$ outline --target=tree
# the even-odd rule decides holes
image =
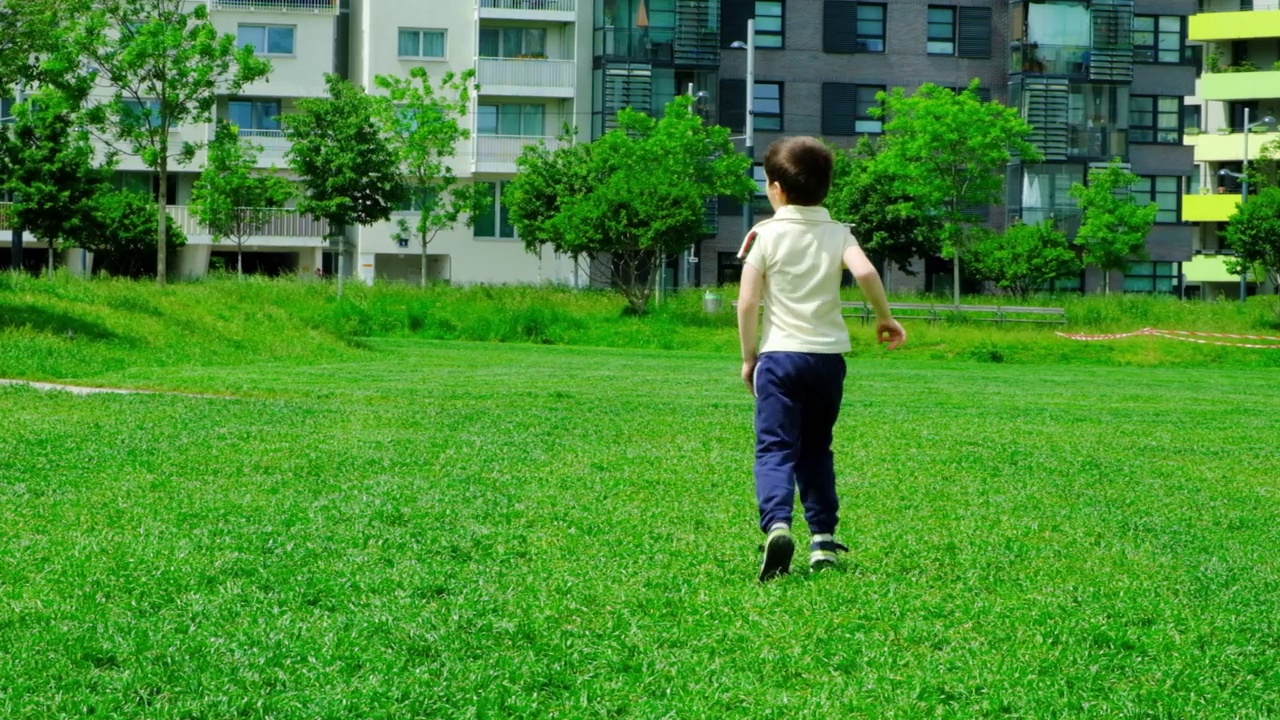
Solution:
[[[236,94],[247,84],[266,77],[272,68],[268,62],[255,56],[253,47],[236,48],[236,37],[218,32],[209,18],[207,4],[195,4],[189,11],[187,0],[101,0],[87,16],[76,39],[81,54],[96,68],[97,83],[109,99],[94,106],[88,121],[105,129],[108,140],[120,143],[158,174],[159,196],[157,202],[157,284],[166,283],[166,239],[168,222],[160,222],[168,204],[167,178],[171,161],[184,165],[190,162],[203,142],[175,142],[169,133],[184,124],[209,122],[219,94]]]
[[[886,119],[881,156],[894,183],[893,195],[913,197],[921,212],[933,215],[940,225],[942,253],[953,260],[955,276],[954,302],[960,304],[960,257],[979,222],[969,209],[1003,203],[1004,169],[1014,153],[1027,163],[1041,160],[1040,152],[1025,139],[1032,129],[1016,110],[996,102],[984,102],[978,98],[976,78],[967,89],[958,93],[926,82],[910,97],[900,88],[876,95],[883,106],[873,111]]]
[[[922,211],[914,196],[900,192],[904,184],[891,176],[890,164],[881,159],[882,140],[873,141],[864,136],[850,149],[833,149],[836,158],[831,192],[826,203],[834,219],[851,224],[860,244],[870,257],[881,263],[892,263],[905,273],[915,275],[911,267],[912,259],[938,253],[940,230],[936,215]]]
[[[4,188],[14,193],[14,212],[18,223],[48,244],[48,270],[52,277],[56,250],[69,245],[86,245],[94,233],[96,201],[109,187],[112,172],[95,164],[95,153],[88,132],[77,126],[74,112],[57,92],[43,92],[31,100],[14,107],[15,119],[11,132],[9,125],[0,126],[0,169],[4,177]]]
[[[350,225],[362,226],[389,219],[396,206],[411,198],[402,176],[400,158],[385,123],[386,109],[382,99],[367,95],[363,89],[334,74],[326,74],[329,98],[305,98],[298,103],[299,113],[283,117],[285,137],[293,144],[288,153],[289,166],[300,176],[305,193],[297,205],[300,212],[327,220],[331,229],[339,238],[338,294],[342,293],[342,258],[344,251],[345,228]]]
[[[757,190],[747,175],[748,158],[733,151],[727,128],[706,125],[691,109],[694,99],[681,95],[668,104],[660,121],[628,108],[619,113],[619,126],[591,144],[576,144],[552,151],[541,145],[528,147],[517,161],[520,173],[504,192],[503,200],[527,249],[534,253],[549,243],[558,253],[587,259],[594,270],[607,257],[611,271],[607,280],[624,295],[632,312],[646,312],[658,261],[687,247],[706,231],[706,199],[720,194],[745,201]]]
[[[475,85],[473,68],[458,74],[446,72],[442,77],[438,88],[433,88],[426,70],[417,66],[411,70],[408,78],[375,75],[375,85],[387,92],[394,109],[388,118],[392,136],[397,140],[395,147],[412,194],[412,209],[419,214],[411,232],[417,237],[421,253],[421,283],[424,288],[427,283],[428,246],[439,231],[455,226],[464,214],[466,226],[472,225],[476,201],[475,184],[460,184],[449,162],[456,153],[457,142],[470,138],[470,132],[457,121],[466,114]],[[406,237],[410,234],[407,220],[400,219],[398,235]]]
[[[16,86],[46,84],[52,78],[43,72],[43,57],[58,50],[70,20],[79,16],[89,4],[84,0],[5,0],[0,5],[0,94],[7,95]]]
[[[1226,237],[1236,254],[1227,264],[1229,271],[1239,274],[1257,268],[1264,272],[1273,285],[1280,286],[1280,187],[1267,187],[1238,206],[1236,213],[1232,216],[1226,229]],[[1280,317],[1280,304],[1275,309]]]
[[[155,250],[159,234],[156,227],[158,218],[154,211],[155,202],[152,196],[131,190],[111,190],[98,195],[95,204],[95,228],[83,245],[95,253],[95,265],[102,271],[117,275],[138,277],[153,270],[149,261],[156,257]],[[168,242],[174,247],[181,247],[187,240],[174,218],[166,213],[164,217]]]
[[[276,215],[276,210],[284,206],[295,194],[293,183],[281,176],[256,171],[256,158],[260,149],[242,140],[235,125],[225,122],[219,122],[208,148],[206,166],[194,187],[191,205],[195,217],[209,229],[215,243],[230,239],[237,247],[237,276],[243,276],[243,247],[249,238],[258,234]]]
[[[1090,171],[1085,185],[1074,183],[1068,193],[1077,200],[1082,212],[1081,225],[1075,241],[1081,248],[1084,265],[1093,265],[1104,271],[1104,292],[1109,294],[1111,272],[1125,270],[1133,259],[1145,257],[1145,239],[1154,223],[1158,210],[1156,203],[1139,206],[1131,191],[1138,177],[1122,167],[1118,159],[1110,162],[1106,168],[1097,168]]]
[[[1038,289],[1045,287],[1053,280],[1079,272],[1081,268],[1080,260],[1063,233],[1055,228],[1052,219],[1029,226],[1017,220],[1002,234],[988,233],[972,246],[973,265],[981,276],[1020,298],[1025,298]]]

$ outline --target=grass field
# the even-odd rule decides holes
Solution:
[[[0,387],[0,717],[13,720],[64,718],[723,718],[1260,718],[1280,716],[1280,461],[1275,450],[1280,414],[1273,369],[1218,370],[853,360],[837,442],[844,540],[854,548],[841,569],[759,585],[751,481],[751,406],[732,355],[397,339],[310,357],[230,364],[115,363],[77,376],[89,384],[176,388],[228,397],[89,396]]]

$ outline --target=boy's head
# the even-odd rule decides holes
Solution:
[[[832,152],[814,137],[798,136],[778,140],[769,145],[764,155],[764,169],[768,181],[776,184],[783,194],[788,204],[807,206],[815,206],[821,204],[828,194],[832,179],[834,159]]]

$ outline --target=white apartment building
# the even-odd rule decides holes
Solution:
[[[337,72],[374,93],[376,75],[402,75],[419,65],[436,80],[447,71],[475,68],[480,87],[466,119],[473,139],[460,144],[452,168],[463,181],[481,183],[493,194],[492,210],[474,218],[474,226],[441,231],[429,246],[428,279],[468,283],[581,282],[571,260],[547,251],[537,255],[526,252],[501,204],[501,188],[515,173],[515,159],[525,145],[541,141],[554,145],[563,124],[590,129],[591,42],[588,0],[423,0],[411,4],[388,0],[207,0],[214,25],[273,62],[271,76],[217,102],[216,117],[236,123],[242,135],[261,147],[258,166],[288,174],[280,117],[291,112],[301,98],[325,96],[325,73]],[[336,244],[329,243],[325,223],[283,208],[265,231],[245,246],[246,268],[311,275],[336,269]],[[345,271],[369,284],[381,280],[419,282],[421,273],[420,249],[415,238],[403,246],[393,238],[394,221],[348,230]],[[184,229],[189,243],[179,250],[173,269],[182,277],[201,277],[219,256],[231,267],[235,246],[214,244],[208,230],[194,219],[188,206],[205,157],[202,151],[188,167],[170,165],[169,211]],[[153,174],[136,158],[125,156],[118,167],[121,184],[157,189]],[[211,139],[214,125],[206,123],[174,129],[174,141]],[[11,219],[0,205],[0,248],[11,245]],[[413,223],[416,215],[408,208],[397,214]],[[28,234],[31,249],[46,247]]]

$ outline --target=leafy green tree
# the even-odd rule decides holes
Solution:
[[[44,59],[48,54],[58,51],[67,34],[69,23],[89,6],[88,0],[4,0],[0,5],[0,95],[10,96],[14,87],[44,85],[57,78],[44,72]]]
[[[417,212],[418,218],[411,231],[407,220],[400,218],[397,235],[406,238],[412,235],[418,240],[421,258],[421,283],[424,288],[427,283],[428,246],[440,231],[456,226],[461,217],[468,228],[473,222],[477,198],[474,185],[459,182],[450,164],[459,142],[470,138],[470,131],[458,121],[466,115],[475,86],[473,68],[456,75],[451,70],[443,75],[436,89],[424,68],[411,69],[409,77],[375,76],[375,85],[385,91],[393,106],[388,121],[406,179],[412,191],[411,210]]]
[[[1064,234],[1055,228],[1051,219],[1038,224],[1028,225],[1016,220],[1003,234],[988,233],[977,241],[971,248],[972,264],[980,276],[1022,299],[1054,280],[1079,272],[1081,268],[1080,260]]]
[[[1074,182],[1068,194],[1077,200],[1082,212],[1081,225],[1075,240],[1081,249],[1084,264],[1095,266],[1104,271],[1104,292],[1109,294],[1111,272],[1125,270],[1132,260],[1146,257],[1145,240],[1153,225],[1158,211],[1157,204],[1138,205],[1131,191],[1138,177],[1121,166],[1119,160],[1114,160],[1105,168],[1095,168],[1089,172],[1086,185]]]
[[[132,190],[112,190],[100,194],[95,201],[95,229],[83,246],[95,253],[95,265],[100,271],[115,275],[138,277],[153,271],[158,236],[157,227],[158,218],[154,212],[155,202],[152,196]],[[166,236],[171,247],[177,248],[186,244],[185,235],[172,217],[166,213],[164,217],[166,225]]]
[[[294,184],[281,176],[256,171],[256,159],[260,148],[241,140],[237,127],[230,123],[218,122],[213,139],[208,146],[206,166],[194,187],[191,205],[195,217],[209,229],[215,243],[230,239],[237,247],[237,276],[243,276],[243,248],[248,239],[260,233],[277,214],[278,210],[295,196]]]
[[[1016,110],[996,102],[983,102],[977,95],[977,79],[960,94],[927,82],[909,97],[901,87],[877,96],[883,106],[875,111],[884,117],[884,143],[877,160],[885,163],[886,176],[893,180],[892,196],[913,197],[918,209],[939,221],[942,253],[954,261],[954,302],[960,304],[960,257],[980,223],[968,209],[1003,204],[1005,167],[1014,153],[1027,162],[1037,162],[1042,156],[1026,139],[1032,129]]]
[[[367,95],[363,89],[334,74],[327,74],[328,97],[299,100],[299,112],[283,117],[285,137],[293,144],[288,154],[289,165],[301,178],[304,194],[298,205],[299,211],[326,220],[339,240],[339,264],[345,250],[345,228],[351,225],[363,226],[389,219],[397,206],[410,200],[411,195],[403,178],[401,159],[385,121],[387,114],[385,99]],[[338,294],[342,293],[343,271],[338,265]]]
[[[1239,206],[1226,228],[1226,237],[1237,255],[1227,263],[1228,270],[1241,275],[1248,270],[1262,270],[1273,285],[1280,286],[1280,187],[1266,187],[1256,195],[1252,195]],[[1276,305],[1276,311],[1280,316],[1280,305]]]
[[[14,108],[14,124],[0,126],[0,172],[4,179],[3,187],[15,194],[14,212],[18,222],[48,244],[48,269],[52,277],[56,250],[67,246],[88,244],[95,230],[94,215],[98,196],[110,188],[111,171],[95,165],[95,153],[88,132],[78,125],[73,108],[67,106],[57,92],[45,92]]]
[[[170,133],[184,124],[210,122],[218,94],[235,94],[249,83],[267,77],[272,66],[254,55],[253,47],[236,48],[236,37],[219,33],[210,20],[206,3],[191,4],[183,0],[100,0],[87,15],[75,39],[80,54],[96,68],[96,80],[109,99],[92,107],[87,117],[90,123],[104,128],[108,139],[139,158],[158,175],[159,191],[156,209],[157,284],[166,282],[166,238],[168,222],[160,222],[168,206],[167,179],[171,162],[187,165],[203,143],[187,141],[176,143]]]
[[[903,184],[892,177],[890,164],[881,159],[881,139],[873,141],[864,136],[850,149],[833,149],[836,158],[832,188],[826,204],[834,219],[851,224],[860,244],[870,257],[878,263],[890,262],[906,274],[914,275],[911,265],[914,258],[940,253],[940,225],[937,215],[922,211],[913,195],[902,193]]]
[[[661,120],[627,109],[619,113],[619,126],[592,143],[572,145],[553,151],[541,146],[528,147],[517,161],[521,173],[508,186],[502,198],[527,249],[534,253],[548,243],[560,254],[586,259],[594,270],[606,259],[612,271],[607,278],[624,296],[632,313],[646,312],[658,261],[691,245],[706,229],[706,199],[722,195],[746,201],[757,189],[746,173],[750,161],[733,149],[727,128],[706,125],[691,109],[693,99],[682,95],[668,104]]]

